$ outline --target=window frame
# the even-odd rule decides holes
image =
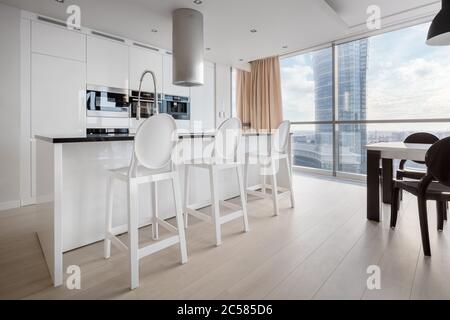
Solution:
[[[351,42],[369,38],[375,36],[408,28],[431,22],[432,17],[425,17],[404,23],[394,24],[381,30],[366,32],[331,42],[309,48],[304,50],[296,51],[280,56],[280,59],[287,59],[296,56],[314,52],[331,47],[332,51],[332,79],[333,83],[332,88],[332,121],[294,121],[290,123],[293,125],[331,125],[333,134],[332,138],[333,144],[332,148],[333,154],[333,170],[319,169],[294,165],[295,170],[310,172],[346,179],[362,181],[366,180],[366,174],[352,173],[338,170],[340,162],[339,126],[357,124],[363,125],[378,124],[406,124],[435,123],[450,123],[450,118],[431,118],[409,119],[394,119],[372,120],[338,120],[339,97],[338,93],[339,79],[339,73],[337,60],[337,54],[338,46]]]

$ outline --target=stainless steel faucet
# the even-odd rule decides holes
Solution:
[[[136,120],[140,120],[141,118],[141,100],[142,84],[144,79],[147,74],[151,74],[153,79],[154,87],[154,103],[155,113],[159,115],[159,104],[157,91],[157,87],[156,76],[154,72],[149,70],[147,70],[143,72],[140,81],[137,106],[136,115]],[[150,110],[148,110],[149,112],[147,113],[151,114]]]

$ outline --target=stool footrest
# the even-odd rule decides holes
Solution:
[[[174,227],[174,226],[162,219],[158,218],[157,220],[158,224],[167,230],[167,231],[172,232],[178,232],[178,228]]]
[[[210,223],[212,222],[212,218],[209,216],[199,211],[195,210],[191,208],[186,208],[186,212],[191,215],[203,221]]]
[[[243,217],[243,211],[241,210],[239,211],[238,211],[225,215],[220,218],[220,225],[225,224],[239,218]]]
[[[247,194],[257,197],[265,199],[272,198],[272,194],[265,193],[260,191],[256,191],[249,189],[247,189]],[[279,191],[283,191],[277,194],[277,197],[280,198],[286,197],[289,195],[290,197],[291,192],[289,189],[283,188],[282,189],[284,189]],[[267,187],[267,189],[272,189],[268,187]]]
[[[289,191],[290,193],[290,189],[283,187],[277,186],[278,191],[282,193],[287,192]],[[271,190],[273,189],[273,186],[271,184],[267,184],[266,186],[265,184],[265,188]]]
[[[272,198],[272,194],[265,193],[260,191],[247,190],[247,194],[254,196],[259,198],[266,199]]]
[[[113,245],[117,247],[120,251],[128,251],[128,246],[126,245],[114,235],[111,233],[110,233],[106,235],[109,241],[110,240]]]
[[[232,203],[225,201],[220,201],[220,204],[225,207],[229,209],[236,210],[242,210],[242,207],[233,203]]]
[[[176,236],[172,236],[163,240],[160,240],[156,243],[149,245],[138,250],[138,259],[141,259],[145,257],[172,246],[177,244],[180,243],[180,238],[177,234]]]

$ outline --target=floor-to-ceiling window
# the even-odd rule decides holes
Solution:
[[[429,25],[428,23],[333,46],[328,48],[284,58],[281,63],[284,116],[293,122],[293,147],[294,165],[327,170],[334,173],[343,173],[366,174],[366,163],[365,144],[382,141],[400,141],[413,132],[424,131],[431,132],[441,137],[450,136],[450,47],[431,47],[424,44]]]
[[[281,72],[284,118],[290,120],[294,123],[293,128],[293,156],[295,165],[327,170],[333,170],[333,128],[332,124],[333,118],[333,53],[331,47],[317,51],[295,56],[281,60]]]

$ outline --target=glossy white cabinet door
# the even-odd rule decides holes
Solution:
[[[49,24],[32,21],[32,31],[31,35],[32,51],[36,53],[40,53],[48,55],[81,61],[86,61],[86,36],[76,31],[72,31],[62,27],[50,25]]]
[[[154,71],[157,79],[157,89],[158,93],[162,93],[163,83],[163,58],[162,54],[145,49],[141,48],[130,47],[130,89],[135,90],[139,90],[139,84],[142,73],[146,70]],[[148,92],[153,92],[153,82],[150,75],[144,79],[142,90]]]
[[[165,94],[172,95],[180,96],[189,97],[190,92],[189,88],[173,85],[173,71],[172,60],[173,62],[172,56],[168,55],[164,55],[163,58],[163,90]]]
[[[195,87],[191,88],[191,127],[194,131],[209,130],[215,129],[215,66],[211,63],[206,63],[204,75],[205,82],[204,86]]]
[[[218,128],[223,122],[231,117],[231,67],[224,65],[216,64],[216,124]]]
[[[116,88],[127,89],[129,88],[129,70],[128,66],[129,60],[129,47],[125,45],[112,40],[104,39],[92,36],[87,36],[87,83],[90,85],[96,85]]]
[[[32,54],[31,91],[31,110],[32,136],[37,134],[44,135],[84,135],[86,130],[86,108],[85,110],[86,80],[85,63],[66,59],[37,54]]]

